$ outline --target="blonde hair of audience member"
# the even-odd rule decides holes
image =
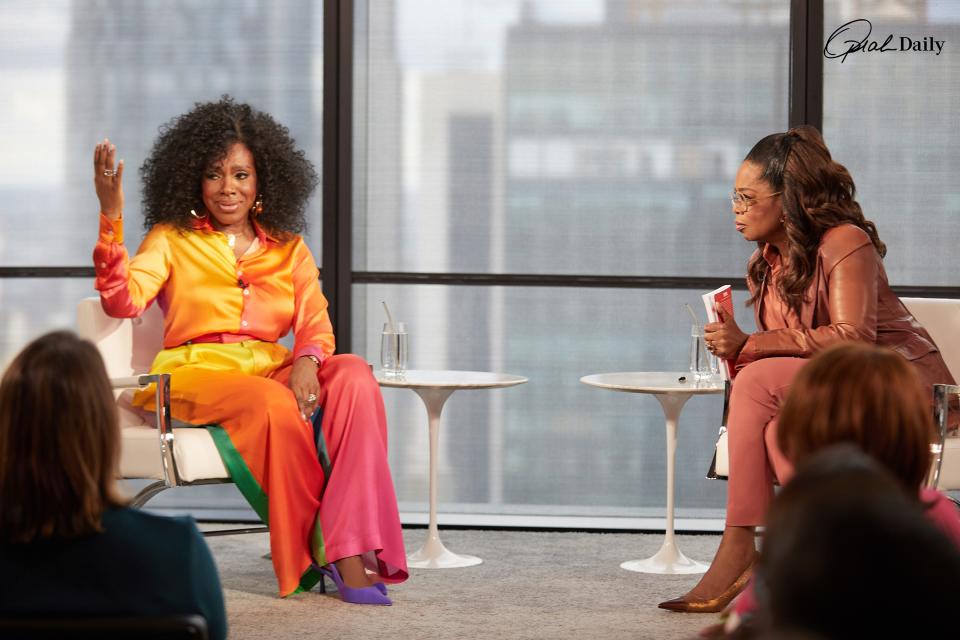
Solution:
[[[924,390],[914,367],[895,351],[863,343],[852,342],[835,346],[816,356],[798,373],[780,414],[777,441],[782,452],[795,464],[801,464],[814,453],[836,443],[851,442],[882,464],[915,496],[925,480],[931,464],[930,444],[934,439],[935,430],[930,409],[930,390]]]
[[[56,331],[34,340],[13,360],[0,383],[0,505],[0,539],[13,543],[26,543],[42,538],[70,538],[101,531],[101,516],[108,507],[126,505],[116,486],[119,434],[115,401],[103,362],[95,346],[67,331]]]

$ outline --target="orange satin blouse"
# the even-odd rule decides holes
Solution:
[[[316,261],[300,235],[284,241],[267,234],[257,224],[253,224],[260,244],[237,260],[224,234],[217,231],[207,222],[198,222],[193,230],[182,230],[166,224],[158,224],[149,231],[135,256],[131,260],[123,244],[123,219],[111,221],[101,214],[99,239],[94,250],[96,284],[104,310],[113,317],[138,317],[155,299],[164,312],[164,348],[169,349],[203,336],[217,335],[219,342],[237,342],[253,338],[275,343],[292,329],[294,333],[294,358],[310,355],[323,359],[334,353],[335,342],[327,310],[328,303],[321,291]]]

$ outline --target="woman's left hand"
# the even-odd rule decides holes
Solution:
[[[720,321],[704,325],[704,336],[709,350],[718,357],[728,359],[736,359],[747,340],[749,335],[741,331],[734,318],[728,316],[719,306],[717,310]]]
[[[307,420],[317,407],[320,392],[320,386],[317,376],[318,369],[316,363],[308,357],[300,357],[294,361],[288,384],[295,396],[302,415]]]

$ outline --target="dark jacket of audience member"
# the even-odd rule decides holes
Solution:
[[[776,499],[770,511],[757,580],[761,627],[769,633],[796,631],[825,639],[899,637],[953,637],[956,625],[949,615],[960,586],[960,551],[925,518],[915,494],[906,492],[901,483],[853,445],[837,445],[808,458]]]
[[[153,516],[127,507],[115,484],[120,442],[116,406],[104,366],[96,347],[68,332],[52,332],[32,342],[12,362],[0,383],[0,576],[0,611],[3,615],[72,616],[199,614],[206,618],[211,639],[226,638],[226,620],[220,584],[212,556],[192,519]]]

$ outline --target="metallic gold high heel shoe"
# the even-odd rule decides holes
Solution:
[[[726,607],[747,585],[757,561],[756,556],[739,577],[725,591],[715,598],[703,600],[686,600],[682,598],[678,598],[659,603],[659,608],[680,612],[715,613],[723,611]]]

